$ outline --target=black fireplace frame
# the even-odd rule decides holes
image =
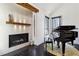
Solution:
[[[9,35],[9,48],[14,46],[19,45],[25,43],[29,41],[29,33],[20,33],[18,34],[13,34]]]

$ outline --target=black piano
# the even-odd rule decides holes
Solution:
[[[60,47],[59,43],[60,44],[61,41],[62,45],[62,54],[64,57],[65,51],[65,43],[67,42],[71,42],[73,46],[74,41],[76,38],[77,36],[78,38],[78,32],[77,31],[73,31],[75,28],[76,30],[76,27],[72,25],[69,25],[65,26],[60,26],[56,29],[54,31],[59,33],[59,37],[55,38],[54,41],[57,41],[57,45],[59,49]]]

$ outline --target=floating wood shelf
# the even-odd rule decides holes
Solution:
[[[10,24],[19,25],[24,25],[28,26],[32,24],[24,23],[14,22],[6,21],[6,24]]]
[[[32,12],[36,12],[35,13],[39,12],[39,9],[35,8],[35,7],[28,3],[16,3],[19,5],[32,11]]]

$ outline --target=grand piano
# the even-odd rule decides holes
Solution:
[[[57,45],[59,49],[60,47],[60,41],[62,44],[62,54],[64,57],[65,53],[65,43],[67,42],[71,42],[73,46],[74,41],[78,36],[78,32],[76,31],[72,31],[77,28],[73,25],[63,25],[65,26],[60,26],[53,31],[56,32],[60,35],[58,36],[60,37],[54,38],[54,41],[57,41]]]

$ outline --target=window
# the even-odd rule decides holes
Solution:
[[[44,23],[44,34],[47,35],[49,34],[49,17],[45,16]]]
[[[61,26],[61,16],[55,16],[57,17],[52,17],[52,29],[56,29],[57,27]]]

